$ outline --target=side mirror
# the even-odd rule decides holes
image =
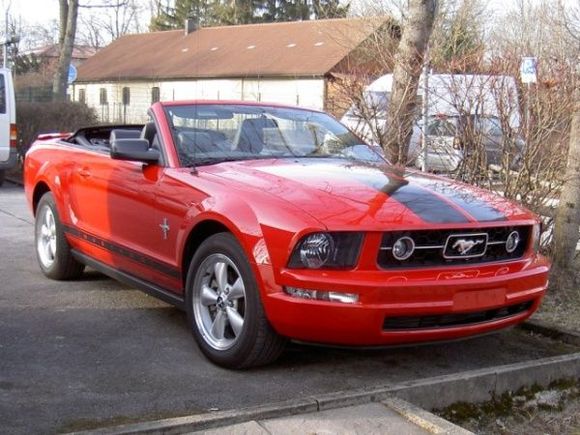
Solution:
[[[159,150],[151,148],[148,140],[144,139],[118,139],[113,141],[112,140],[110,154],[113,159],[121,160],[138,161],[145,163],[157,163],[160,158]]]

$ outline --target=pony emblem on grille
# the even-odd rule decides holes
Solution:
[[[459,239],[452,245],[452,249],[456,250],[460,255],[466,255],[477,245],[485,243],[485,239]]]

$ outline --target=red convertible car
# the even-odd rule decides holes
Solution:
[[[369,346],[456,339],[490,332],[520,323],[537,309],[546,289],[549,264],[538,252],[540,228],[538,218],[521,207],[491,193],[431,175],[397,169],[331,117],[321,112],[289,107],[244,102],[194,101],[157,103],[150,108],[150,122],[140,126],[129,125],[83,128],[75,133],[40,136],[25,157],[25,186],[27,199],[34,214],[36,251],[40,267],[47,277],[58,280],[79,278],[86,265],[141,289],[187,311],[188,323],[203,353],[215,363],[232,369],[271,363],[282,351],[287,339],[350,346]]]

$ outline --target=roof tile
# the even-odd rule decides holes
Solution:
[[[187,35],[181,30],[149,33],[124,36],[98,52],[79,67],[77,82],[105,81],[145,79],[163,79],[283,76],[287,77],[302,76],[320,76],[327,73],[385,22],[385,17],[378,19],[338,19],[201,28]]]

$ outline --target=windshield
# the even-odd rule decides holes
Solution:
[[[391,96],[390,92],[369,91],[365,91],[363,95],[363,100],[358,104],[352,104],[345,115],[349,117],[368,119],[370,117],[385,117],[386,115]]]
[[[470,115],[458,117],[459,116],[438,117],[431,121],[428,127],[428,136],[455,136],[459,133],[478,134],[485,136],[498,136],[502,135],[501,123],[498,117],[491,116]]]
[[[452,137],[456,135],[456,119],[452,118],[443,119],[437,118],[428,124],[427,135],[430,136],[441,136]]]
[[[474,117],[475,129],[480,132],[484,135],[489,136],[502,136],[502,131],[501,122],[498,117],[488,116],[477,116],[479,117]]]
[[[260,106],[219,104],[211,105],[186,105],[166,106],[166,112],[169,123],[172,128],[181,166],[190,166],[216,163],[227,161],[246,160],[268,158],[335,157],[369,161],[384,161],[380,154],[362,142],[345,127],[331,117],[323,113],[297,109]]]

